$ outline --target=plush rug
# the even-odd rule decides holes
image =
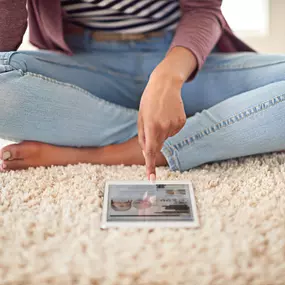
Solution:
[[[217,284],[259,284],[285,284],[285,154],[273,154],[208,165],[182,173],[171,172],[166,168],[158,168],[158,179],[169,180],[191,180],[194,184],[201,226],[197,229],[158,229],[150,230],[124,229],[100,230],[99,226],[105,180],[144,180],[144,167],[103,166],[81,165],[63,167],[41,168],[0,174],[0,285],[30,285],[113,284],[124,285],[157,284],[185,284],[190,285]]]

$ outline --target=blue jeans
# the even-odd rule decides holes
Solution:
[[[30,140],[65,146],[88,147],[92,146],[96,147],[124,142],[137,135],[137,118],[140,99],[152,71],[163,58],[171,42],[172,33],[167,33],[165,37],[149,39],[142,42],[127,41],[123,42],[97,42],[93,40],[87,30],[84,36],[68,36],[67,40],[75,55],[71,57],[56,53],[44,51],[21,51],[0,53],[0,137],[14,141]],[[178,134],[166,140],[161,151],[167,159],[170,169],[182,171],[209,162],[285,149],[285,55],[260,55],[252,53],[224,54],[212,53],[196,78],[183,86],[182,95],[186,113],[188,117],[186,125]]]

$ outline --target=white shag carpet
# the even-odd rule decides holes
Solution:
[[[209,165],[183,173],[171,172],[166,168],[158,168],[158,178],[165,180],[191,179],[194,184],[201,226],[197,229],[157,229],[151,230],[125,229],[99,230],[104,184],[106,180],[129,180],[144,179],[145,167],[114,167],[82,165],[63,167],[41,168],[0,174],[0,285],[7,285],[58,285],[106,285],[175,284],[200,285],[259,284],[285,284],[285,154],[273,154]]]

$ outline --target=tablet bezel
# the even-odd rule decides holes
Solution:
[[[193,185],[192,185],[191,181],[187,180],[172,181],[158,180],[154,183],[147,181],[137,181],[133,180],[133,181],[127,180],[129,181],[106,181],[105,185],[105,189],[103,202],[103,206],[101,220],[101,229],[114,228],[165,228],[163,227],[172,228],[196,228],[200,226],[197,209],[196,201],[194,193]],[[169,185],[182,184],[189,184],[189,192],[192,205],[193,216],[194,220],[185,222],[186,221],[174,221],[176,222],[170,221],[171,222],[165,221],[155,221],[141,222],[137,221],[123,222],[111,222],[107,220],[107,216],[109,192],[109,185],[145,185],[147,184],[165,184]]]

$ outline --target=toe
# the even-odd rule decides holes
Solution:
[[[24,161],[26,160],[8,160],[3,162],[1,167],[2,169],[2,171],[16,170],[25,169],[26,169],[30,166]]]
[[[6,170],[3,168],[3,164],[0,164],[0,172],[4,172]]]
[[[0,159],[4,161],[13,160],[20,160],[24,159],[28,157],[34,152],[35,152],[37,148],[35,147],[38,146],[34,143],[28,142],[23,142],[16,144],[12,144],[5,147],[1,150],[0,155]]]
[[[16,159],[22,159],[23,157],[20,144],[11,144],[1,149],[0,155],[0,159],[4,161]]]

